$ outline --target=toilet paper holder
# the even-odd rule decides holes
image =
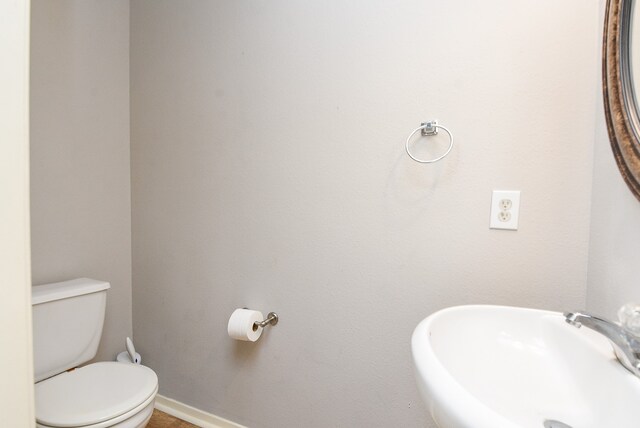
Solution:
[[[254,322],[253,329],[255,331],[260,327],[264,328],[268,325],[274,326],[278,323],[279,319],[277,314],[274,312],[269,312],[267,316],[267,318],[260,322]]]

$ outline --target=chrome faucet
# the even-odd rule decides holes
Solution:
[[[584,326],[601,334],[607,338],[611,343],[617,358],[623,366],[637,376],[640,377],[640,337],[636,336],[628,329],[613,322],[582,312],[563,313],[566,322],[578,328]]]

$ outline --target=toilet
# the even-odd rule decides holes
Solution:
[[[78,367],[95,357],[102,333],[109,283],[86,278],[82,278],[62,282],[36,286],[32,288],[36,426],[40,428],[68,428],[72,427],[95,428],[115,427],[120,428],[142,428],[146,426],[152,414],[158,387],[158,379],[153,370],[139,364],[110,362],[98,362]]]

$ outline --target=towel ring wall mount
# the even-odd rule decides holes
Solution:
[[[421,123],[421,126],[413,130],[406,140],[405,147],[407,154],[415,161],[421,163],[433,163],[439,161],[448,155],[452,149],[454,141],[453,136],[450,130],[443,126],[438,124],[436,119]],[[449,145],[445,153],[438,157],[426,160],[415,157],[411,152],[409,148],[410,141],[415,134],[420,130],[422,136],[434,136],[438,134],[438,129],[441,129],[447,133],[449,138]]]

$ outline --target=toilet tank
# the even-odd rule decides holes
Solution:
[[[106,304],[106,291],[111,287],[108,282],[84,278],[36,286],[32,287],[33,346],[34,350],[34,373],[36,382],[50,377],[91,360],[96,354],[103,328]]]

